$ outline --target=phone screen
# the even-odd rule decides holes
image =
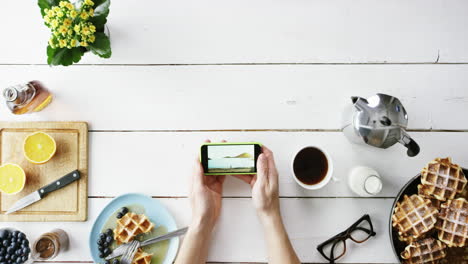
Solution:
[[[243,174],[256,173],[256,160],[259,154],[259,150],[260,146],[256,144],[240,144],[242,145],[235,144],[231,145],[227,144],[221,144],[219,145],[205,145],[206,149],[206,154],[204,164],[206,174],[207,173],[225,174],[234,173]]]

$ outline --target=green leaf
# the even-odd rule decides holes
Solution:
[[[103,33],[102,32],[98,32],[96,33],[95,34],[95,38],[96,36],[94,43],[89,43],[89,50],[90,50],[95,54],[103,58],[110,58],[112,54],[109,38]]]
[[[58,48],[54,49],[48,45],[47,50],[48,59],[47,61],[49,65],[59,65],[68,66],[74,63],[76,63],[80,61],[82,57],[86,50],[87,49],[85,49],[81,47],[76,47],[71,49],[63,48]]]
[[[104,27],[107,22],[107,17],[109,13],[110,0],[95,0],[94,3],[95,3],[94,8],[94,15],[90,20],[96,27],[97,32],[104,32]]]
[[[45,14],[45,9],[52,9],[50,8],[59,4],[60,0],[38,0],[38,5],[40,8],[40,10],[43,17]]]

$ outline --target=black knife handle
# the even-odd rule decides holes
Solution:
[[[68,174],[40,189],[39,190],[39,194],[41,198],[52,192],[62,188],[80,179],[81,176],[78,170],[75,170]]]

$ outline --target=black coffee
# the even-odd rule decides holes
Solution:
[[[293,169],[296,176],[302,183],[309,185],[314,185],[319,183],[326,177],[328,170],[328,161],[324,153],[320,150],[314,147],[308,147],[301,150],[296,156],[293,163]]]

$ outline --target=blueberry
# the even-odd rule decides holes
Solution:
[[[121,211],[124,215],[129,212],[129,209],[127,207],[123,207],[122,206]]]
[[[4,256],[0,256],[0,262],[4,262],[5,261],[5,257]]]
[[[3,246],[1,249],[0,247],[0,256],[4,256],[6,252],[6,250]]]
[[[17,248],[18,244],[16,242],[12,242],[10,245],[10,247],[14,248],[15,250]]]
[[[120,263],[119,259],[113,259],[112,264],[120,264]]]
[[[113,232],[112,229],[107,229],[105,233],[105,234],[109,236],[113,236]]]
[[[20,264],[24,262],[22,262],[22,256],[21,258],[20,256],[16,258],[16,263]]]
[[[8,247],[10,245],[10,241],[6,239],[7,240],[3,240],[2,244],[4,247]]]
[[[113,237],[111,236],[107,236],[106,238],[106,242],[109,243],[109,244],[113,242]]]
[[[0,230],[0,239],[7,239],[9,234],[9,231],[4,229],[5,230]]]
[[[7,249],[7,253],[12,254],[15,252],[15,248],[11,247],[8,247]]]
[[[3,261],[1,262],[0,263],[1,264],[8,264],[4,261]]]
[[[103,239],[107,236],[106,235],[105,233],[100,233],[99,238]]]
[[[99,256],[99,258],[103,259],[105,257],[103,253],[100,253]]]
[[[22,250],[24,254],[28,255],[31,251],[32,250],[28,247],[24,247]]]
[[[125,215],[121,213],[123,212],[119,212],[116,217],[118,218],[116,219],[120,219]]]
[[[26,235],[23,233],[21,231],[18,235],[18,238],[22,239],[22,240],[26,238]]]
[[[22,241],[22,245],[27,247],[28,245],[29,247],[29,241],[25,239],[25,240]]]
[[[23,263],[27,261],[28,260],[28,256],[27,255],[22,257],[22,261]]]
[[[17,256],[21,256],[23,253],[22,249],[17,249],[15,253]]]
[[[104,264],[111,264],[109,260],[106,260]],[[0,264],[1,264],[1,263],[0,262]]]
[[[5,257],[6,260],[10,260],[11,256],[10,254],[6,254]]]
[[[106,255],[107,256],[111,254],[112,252],[110,248],[105,248],[103,252],[105,256]]]
[[[98,246],[98,248],[99,252],[103,252],[104,248],[103,246]]]
[[[13,238],[17,238],[19,233],[19,231],[14,231],[13,230],[12,235]]]
[[[105,248],[109,247],[109,243],[105,242],[103,244],[104,249]]]
[[[98,246],[99,245],[103,245],[104,241],[105,240],[99,239],[97,241]]]

